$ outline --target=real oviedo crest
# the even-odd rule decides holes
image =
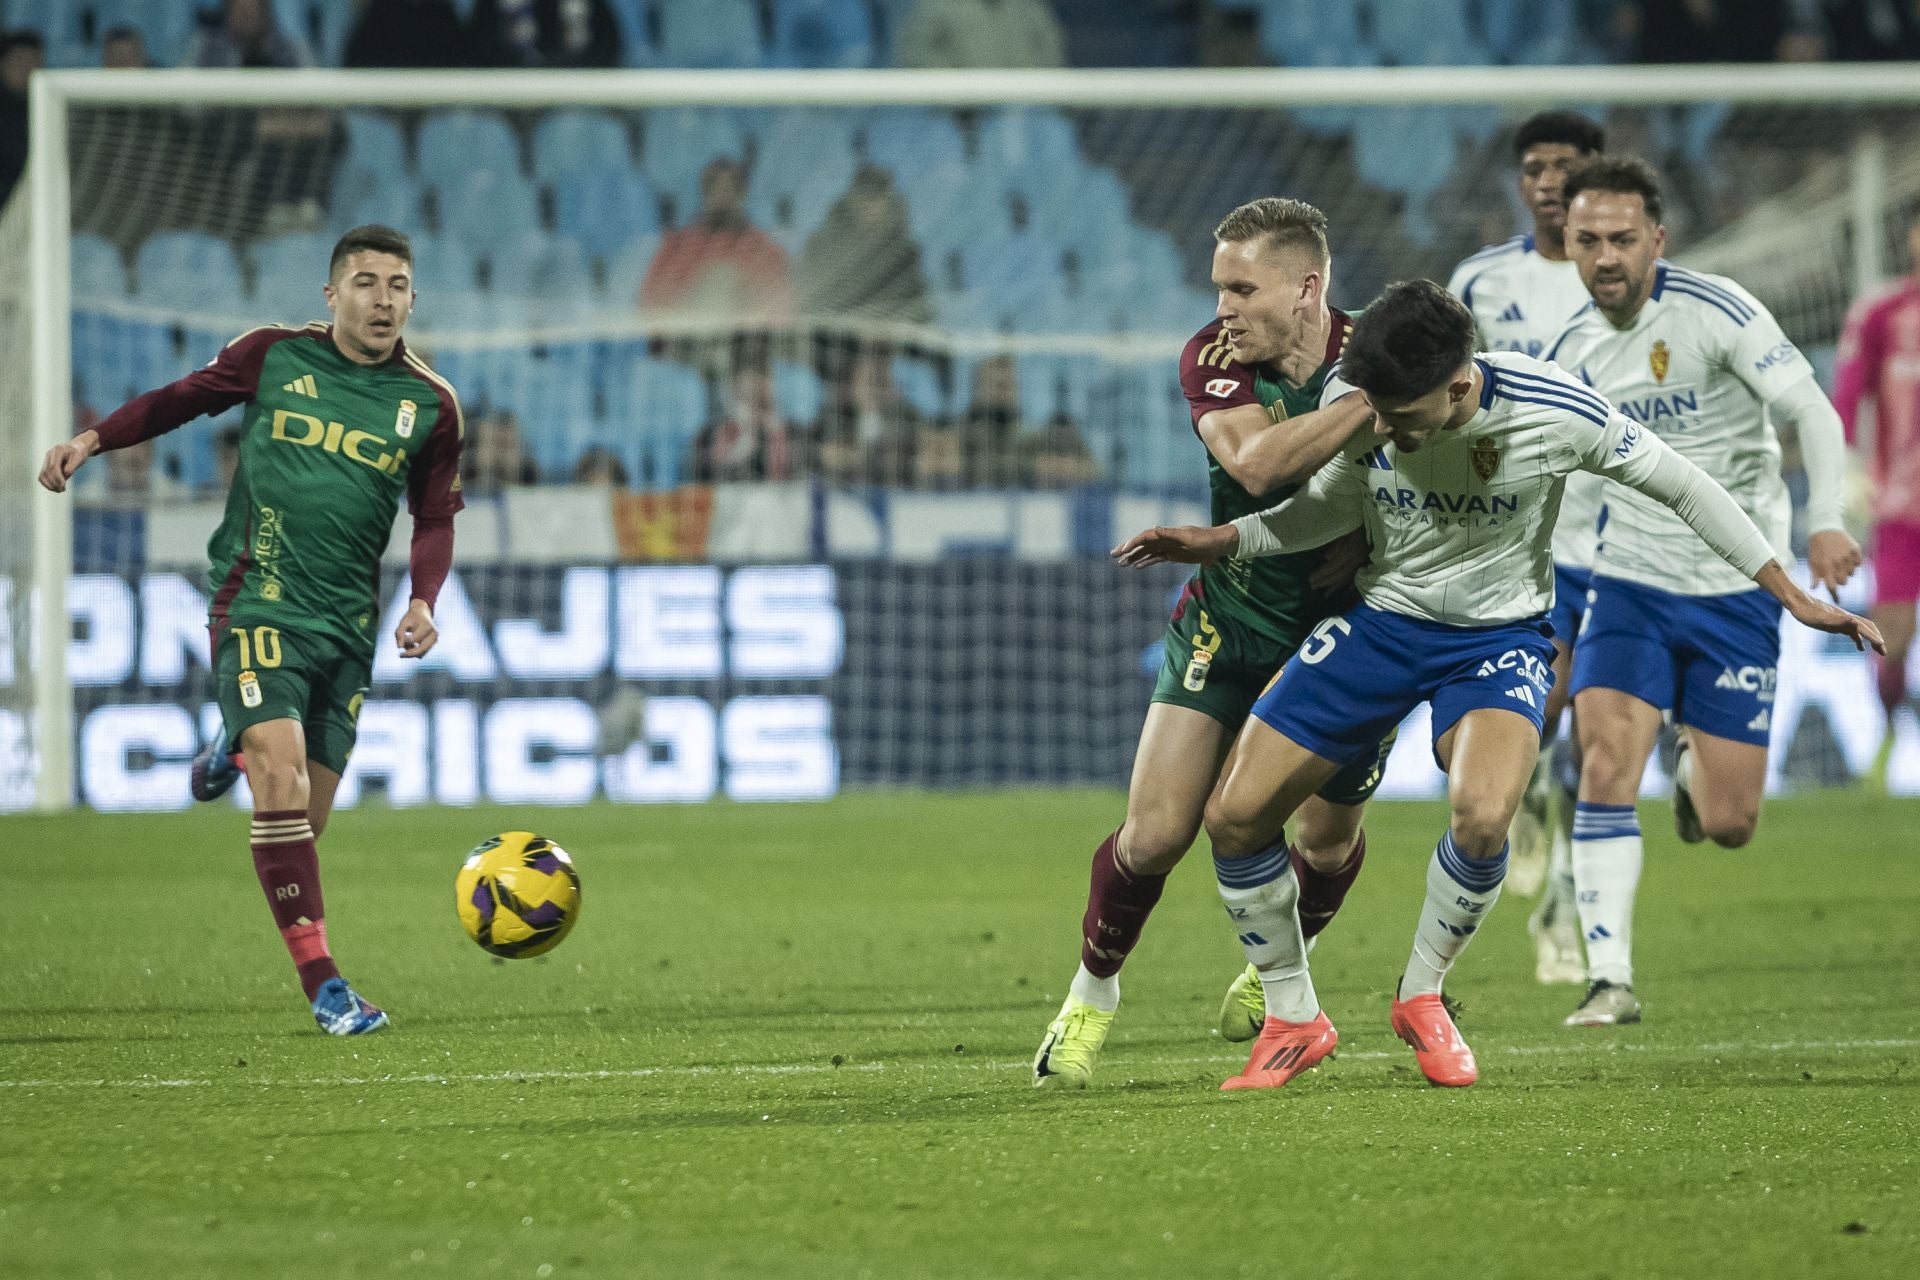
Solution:
[[[399,405],[394,430],[401,439],[409,438],[414,428],[417,406],[413,400],[402,400]]]

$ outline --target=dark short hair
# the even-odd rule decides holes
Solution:
[[[1516,160],[1523,158],[1527,150],[1538,144],[1560,144],[1572,146],[1583,155],[1597,154],[1605,149],[1605,132],[1601,125],[1580,113],[1562,110],[1551,110],[1537,113],[1521,123],[1514,133],[1513,152]]]
[[[1269,248],[1301,250],[1316,263],[1324,266],[1330,259],[1327,236],[1328,221],[1324,213],[1314,206],[1303,201],[1281,197],[1262,197],[1239,206],[1218,224],[1214,232],[1217,242],[1238,243],[1264,238]]]
[[[391,254],[403,260],[411,267],[413,263],[411,244],[407,236],[391,227],[378,224],[368,224],[353,228],[344,234],[334,246],[330,259],[328,273],[330,279],[334,277],[348,257],[356,252],[371,251]]]
[[[1656,224],[1662,223],[1663,203],[1660,179],[1649,163],[1639,157],[1620,155],[1602,155],[1580,164],[1568,176],[1563,189],[1563,200],[1569,208],[1576,196],[1586,191],[1610,194],[1635,194],[1641,196],[1648,216]]]
[[[1476,339],[1475,320],[1467,308],[1439,284],[1424,279],[1392,283],[1364,309],[1356,321],[1339,362],[1338,377],[1372,396],[1392,401],[1414,400],[1445,384],[1473,356]]]

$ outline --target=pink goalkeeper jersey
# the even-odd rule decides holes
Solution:
[[[1875,483],[1874,520],[1920,523],[1920,277],[1909,276],[1884,291],[1863,297],[1850,310],[1838,353],[1834,402],[1844,422],[1849,442],[1856,440],[1859,409],[1864,398],[1874,400],[1875,436],[1871,470]]]

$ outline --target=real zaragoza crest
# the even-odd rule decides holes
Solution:
[[[1650,367],[1657,382],[1663,383],[1670,366],[1670,353],[1664,341],[1658,339],[1652,346],[1649,356]]]
[[[1472,464],[1477,475],[1482,482],[1490,482],[1498,469],[1500,453],[1492,437],[1483,436],[1475,440],[1471,452]]]

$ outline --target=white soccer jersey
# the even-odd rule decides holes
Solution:
[[[1458,264],[1447,288],[1472,311],[1485,348],[1494,351],[1512,351],[1541,358],[1572,317],[1590,300],[1572,259],[1553,261],[1537,252],[1533,235],[1521,235],[1487,247]],[[1556,563],[1582,569],[1592,565],[1597,539],[1596,528],[1605,483],[1583,471],[1568,478],[1554,534],[1553,558]]]
[[[1661,260],[1649,300],[1626,328],[1618,330],[1594,307],[1582,311],[1555,343],[1548,358],[1579,376],[1721,483],[1769,537],[1783,562],[1788,558],[1791,501],[1781,473],[1781,448],[1765,403],[1811,374],[1810,366],[1763,305],[1728,278],[1689,271]],[[1644,496],[1608,486],[1606,519],[1594,571],[1684,595],[1723,595],[1752,589],[1752,585],[1703,547],[1697,535],[1667,509]]]
[[[1233,522],[1241,537],[1237,558],[1304,549],[1364,525],[1375,550],[1356,581],[1365,602],[1384,611],[1451,625],[1489,625],[1543,614],[1554,601],[1550,539],[1567,475],[1579,470],[1597,473],[1675,503],[1698,532],[1750,577],[1774,557],[1774,549],[1727,495],[1650,432],[1612,408],[1600,394],[1540,360],[1507,352],[1476,356],[1483,383],[1478,411],[1465,424],[1429,438],[1416,453],[1361,440],[1316,473],[1305,490],[1275,508]]]

